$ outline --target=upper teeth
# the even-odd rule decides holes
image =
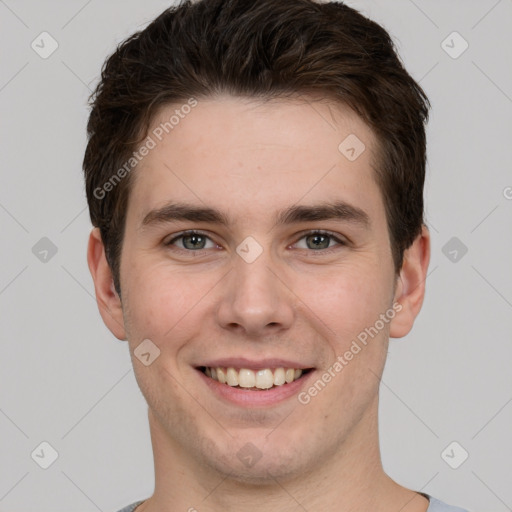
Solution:
[[[263,369],[255,371],[243,368],[239,370],[232,367],[225,368],[219,367],[206,367],[205,374],[221,383],[233,386],[239,386],[245,388],[250,388],[255,387],[261,389],[269,389],[274,385],[279,386],[286,383],[290,383],[299,378],[302,374],[302,369],[284,368],[268,369]]]

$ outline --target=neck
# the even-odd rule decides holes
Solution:
[[[149,415],[155,467],[155,491],[153,496],[137,508],[136,512],[173,512],[177,511],[226,512],[239,512],[242,504],[244,512],[260,512],[268,510],[291,512],[300,509],[311,510],[357,512],[372,510],[376,512],[396,511],[409,512],[424,512],[429,504],[424,497],[397,484],[383,472],[378,439],[378,397],[375,402],[368,410],[344,441],[325,459],[312,461],[309,470],[283,480],[270,477],[267,482],[256,484],[238,481],[233,475],[222,475],[191,457],[174,439],[170,438],[156,417],[150,411]]]

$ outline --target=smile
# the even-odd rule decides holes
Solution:
[[[311,370],[305,369],[285,368],[281,367],[275,368],[266,368],[255,370],[244,368],[239,369],[231,367],[200,367],[199,369],[208,377],[222,384],[235,388],[242,388],[245,390],[267,390],[272,388],[289,384],[299,379]]]

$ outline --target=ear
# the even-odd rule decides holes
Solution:
[[[430,235],[427,227],[424,224],[421,232],[410,247],[404,253],[404,257],[402,267],[397,282],[394,299],[394,303],[399,303],[402,307],[392,320],[390,324],[390,337],[397,338],[405,336],[412,328],[414,321],[420,310],[423,302],[425,291],[425,284],[430,257]]]
[[[126,335],[120,297],[115,290],[113,282],[113,278],[111,270],[106,258],[105,251],[99,228],[94,228],[90,233],[88,246],[87,257],[88,264],[94,283],[97,302],[99,311],[106,326],[119,340],[126,340]]]

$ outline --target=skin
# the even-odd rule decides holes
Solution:
[[[128,341],[138,384],[147,401],[155,464],[155,493],[136,511],[155,512],[197,509],[202,512],[243,510],[318,511],[426,511],[429,500],[415,492],[400,486],[384,473],[380,459],[378,435],[378,390],[390,338],[407,335],[421,307],[430,251],[429,233],[425,228],[406,252],[400,275],[395,274],[383,200],[372,166],[377,141],[369,127],[347,107],[310,97],[261,103],[255,100],[220,96],[201,101],[137,166],[130,198],[120,266],[121,298],[115,293],[98,228],[90,233],[88,259],[100,312],[106,325],[117,338]],[[401,311],[305,406],[294,397],[268,407],[244,407],[223,401],[205,386],[195,367],[206,360],[223,357],[290,358],[314,369],[311,384],[347,350],[360,333],[393,306],[400,303]],[[293,205],[311,205],[340,199],[366,212],[369,226],[344,219],[315,220],[288,225],[274,225],[275,213]],[[209,222],[175,221],[142,227],[145,214],[173,200],[222,210],[231,222],[227,227]],[[209,237],[203,251],[187,249],[180,238],[172,245],[164,244],[186,229],[197,229]],[[132,354],[143,339],[149,339],[161,350],[159,358],[146,367]],[[366,150],[352,163],[337,148],[350,133],[365,143]],[[261,256],[249,264],[235,252],[238,245],[249,235],[262,247]],[[328,237],[328,249],[315,249],[307,232],[318,229],[332,231],[344,244]],[[250,441],[262,457],[250,468],[237,457],[237,452]],[[154,120],[153,127],[170,117],[177,105],[166,106]]]

